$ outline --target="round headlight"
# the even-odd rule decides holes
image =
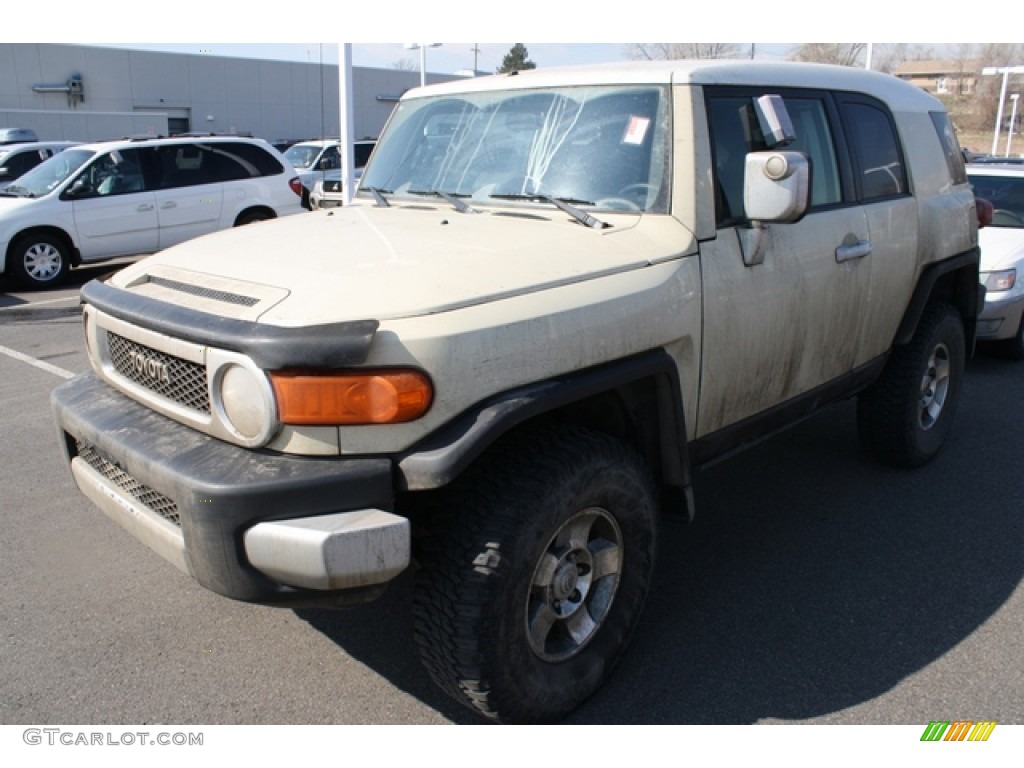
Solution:
[[[274,418],[273,406],[268,396],[269,388],[266,379],[256,372],[238,365],[231,364],[222,369],[219,379],[219,399],[227,425],[245,440],[252,441],[268,435]]]

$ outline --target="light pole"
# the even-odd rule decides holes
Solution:
[[[999,74],[1003,75],[998,106],[991,152],[993,156],[997,153],[1000,128],[1008,81],[1009,74],[1019,74],[1024,73],[1024,66],[1014,66],[1012,67],[986,67],[982,69],[982,75],[987,76]]]
[[[1005,157],[1009,157],[1012,138],[1015,122],[1019,97],[1019,93],[1009,94],[1012,102],[1011,116],[1010,120],[1007,140],[1006,144]]]
[[[404,48],[408,50],[420,50],[420,82],[421,86],[425,85],[426,65],[426,48],[431,47],[440,47],[442,43],[405,43]]]

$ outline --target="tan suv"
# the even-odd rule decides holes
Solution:
[[[59,387],[52,398],[74,480],[97,506],[202,585],[231,598],[262,603],[342,605],[373,598],[416,561],[415,641],[437,685],[486,717],[508,722],[557,720],[599,688],[630,640],[650,588],[661,517],[694,515],[693,468],[779,430],[829,403],[856,396],[862,442],[886,462],[918,466],[939,451],[950,430],[980,302],[975,200],[943,105],[917,88],[883,74],[815,65],[704,61],[538,70],[442,84],[406,93],[381,136],[352,205],[184,243],[83,289],[86,337],[94,371]]]

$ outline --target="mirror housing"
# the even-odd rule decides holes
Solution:
[[[803,217],[808,207],[810,183],[810,163],[804,154],[792,151],[749,152],[745,159],[744,190],[744,205],[747,216],[754,224],[768,222],[792,223]]]

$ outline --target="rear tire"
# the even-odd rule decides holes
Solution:
[[[257,222],[269,220],[274,217],[267,212],[262,210],[249,210],[240,214],[236,221],[235,226],[243,226]]]
[[[959,398],[965,365],[965,336],[961,317],[950,305],[942,303],[932,305],[926,310],[910,343],[893,349],[881,377],[859,397],[857,410],[858,430],[862,444],[884,463],[900,467],[917,467],[929,461],[941,448],[950,429]]]
[[[658,515],[654,485],[641,458],[622,443],[604,435],[571,427],[521,435],[501,445],[456,483],[434,513],[431,533],[421,553],[414,606],[415,636],[422,660],[434,681],[450,695],[490,719],[512,723],[559,720],[597,690],[617,662],[632,636],[647,595],[653,569]]]

